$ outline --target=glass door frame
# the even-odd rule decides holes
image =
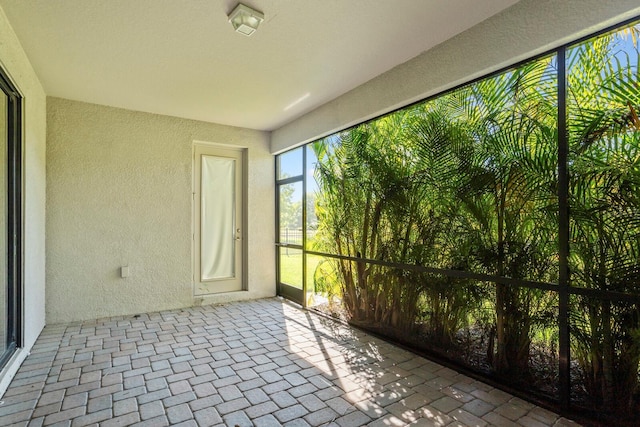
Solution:
[[[6,222],[7,227],[6,258],[0,262],[6,262],[6,301],[1,302],[6,305],[6,341],[3,345],[5,349],[0,352],[0,369],[4,368],[17,349],[22,347],[22,310],[23,274],[23,201],[22,194],[23,190],[22,161],[23,157],[22,148],[22,97],[2,68],[0,66],[0,89],[7,98],[7,124],[6,145],[7,149],[6,178],[7,185],[5,189],[7,198]]]
[[[289,177],[279,177],[279,156],[275,156],[276,185],[275,192],[275,198],[276,216],[275,220],[276,252],[276,290],[278,295],[306,307],[306,254],[304,250],[306,246],[306,201],[307,197],[306,186],[306,146],[297,147],[302,151],[302,169],[301,174]],[[280,224],[280,196],[281,188],[287,184],[302,183],[302,196],[301,200],[302,206],[301,230],[302,238],[301,244],[297,244],[281,241]],[[302,270],[301,285],[301,289],[283,282],[281,278],[281,273],[280,252],[285,249],[293,249],[301,253]]]
[[[198,141],[194,141],[192,152],[193,157],[192,210],[192,269],[193,291],[194,297],[204,297],[222,293],[247,291],[247,286],[247,217],[246,213],[248,204],[246,195],[247,171],[247,162],[248,156],[246,148],[221,145]],[[202,251],[203,231],[202,220],[203,175],[202,160],[205,156],[219,159],[230,160],[234,161],[234,182],[233,201],[235,205],[232,210],[234,232],[233,257],[233,273],[228,277],[213,278],[206,280],[202,280]],[[216,189],[209,189],[210,193]],[[230,228],[229,232],[233,232]]]

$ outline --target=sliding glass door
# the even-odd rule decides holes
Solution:
[[[22,214],[21,193],[21,98],[4,73],[0,69],[0,257],[0,369],[5,365],[20,344],[21,317],[20,302],[22,275],[21,247],[22,235],[21,218]]]

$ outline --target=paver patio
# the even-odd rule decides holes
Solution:
[[[282,300],[276,298],[104,319],[63,325],[47,326],[3,397],[0,407],[0,426],[84,426],[89,425],[112,426],[324,426],[488,426],[576,426],[573,422],[367,334],[298,308]]]

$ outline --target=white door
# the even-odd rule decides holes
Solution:
[[[243,161],[244,151],[240,149],[222,148],[214,146],[194,144],[194,295],[200,295],[243,290],[243,227]]]

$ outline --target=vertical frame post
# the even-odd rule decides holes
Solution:
[[[303,307],[307,308],[307,295],[308,291],[307,286],[307,255],[306,253],[307,247],[306,243],[307,239],[307,148],[307,144],[302,147],[302,223],[302,281],[303,299],[302,303]]]
[[[570,377],[570,336],[569,313],[569,267],[568,263],[569,253],[569,189],[568,150],[567,109],[567,81],[566,58],[566,48],[562,47],[557,50],[558,78],[558,158],[558,168],[559,236],[559,350],[559,377],[560,405],[563,410],[568,410],[570,405],[570,394],[571,390]]]
[[[276,244],[275,249],[276,282],[276,295],[281,295],[280,275],[280,250],[280,246],[277,244],[280,243],[279,225],[280,219],[280,202],[279,204],[280,184],[278,183],[279,169],[279,160],[278,156],[274,156],[274,164],[275,186],[274,197],[275,195],[275,219],[274,223],[275,231],[275,240]]]

